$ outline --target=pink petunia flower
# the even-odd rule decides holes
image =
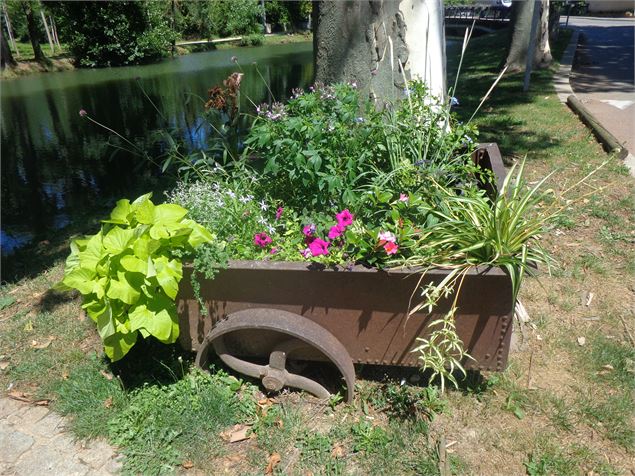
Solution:
[[[319,238],[314,239],[308,246],[310,251],[313,256],[328,255],[328,250],[329,242],[323,240]]]
[[[328,238],[332,240],[336,239],[336,238],[340,237],[345,230],[345,228],[341,226],[338,224],[339,225],[332,226],[329,231],[328,234]]]
[[[406,202],[409,200],[408,194],[400,193],[399,201]]]
[[[256,233],[254,236],[254,244],[259,247],[264,248],[269,245],[272,241],[271,237],[266,233],[262,232],[264,233]]]
[[[378,240],[381,242],[390,242],[395,243],[396,239],[395,235],[391,232],[387,231],[383,232],[379,232],[378,236]]]
[[[399,247],[396,243],[392,242],[386,242],[383,247],[388,255],[392,255],[397,253]]]
[[[337,218],[338,225],[344,228],[352,224],[354,217],[347,208],[336,215],[336,220]]]
[[[283,207],[278,207],[275,217],[278,221],[281,217],[283,213],[284,209]]]
[[[313,224],[309,225],[307,225],[303,227],[303,234],[308,237],[312,237],[314,234],[316,230],[316,226]]]
[[[311,251],[308,247],[301,251],[300,250],[300,254],[305,258],[308,258],[310,256],[311,252]]]
[[[277,248],[273,247],[272,249],[271,247],[270,254],[272,254],[272,255],[277,253],[278,252]]]

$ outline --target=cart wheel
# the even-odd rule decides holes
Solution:
[[[302,316],[285,311],[261,308],[244,310],[232,314],[225,320],[218,322],[205,338],[197,352],[196,363],[201,369],[206,363],[210,346],[212,346],[219,357],[227,366],[238,372],[261,380],[265,388],[270,391],[279,391],[285,386],[302,389],[322,399],[330,398],[330,392],[319,383],[306,377],[289,372],[286,368],[288,356],[294,354],[319,351],[320,355],[336,366],[345,381],[348,403],[352,403],[355,383],[355,372],[351,358],[342,344],[329,332],[319,325]],[[266,331],[274,331],[278,338],[267,349],[269,361],[267,365],[261,365],[240,359],[233,355],[226,344],[226,338],[231,338],[231,334],[242,331],[256,331],[256,340],[261,336],[261,341],[266,337]]]

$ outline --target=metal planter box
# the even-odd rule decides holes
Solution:
[[[320,397],[328,396],[328,391],[316,381],[288,372],[286,359],[331,361],[339,370],[345,381],[350,402],[355,378],[353,363],[401,366],[418,366],[417,355],[410,351],[416,346],[416,337],[426,337],[428,323],[446,313],[454,297],[441,301],[432,314],[421,312],[407,317],[413,291],[428,283],[441,281],[449,271],[439,269],[429,271],[420,282],[421,275],[412,270],[398,269],[383,271],[357,266],[350,269],[326,269],[300,262],[250,261],[232,261],[227,269],[221,270],[214,279],[202,281],[201,292],[208,315],[202,315],[190,283],[191,269],[186,268],[177,299],[180,322],[180,341],[183,347],[197,352],[197,363],[203,365],[211,346],[228,366],[240,372],[262,380],[267,390],[279,390],[285,385],[302,388]],[[458,301],[456,320],[457,331],[473,360],[465,361],[466,368],[501,371],[506,367],[511,336],[514,304],[510,277],[499,268],[479,268],[466,275]],[[474,155],[475,160],[494,171],[500,184],[505,174],[496,144],[485,144]],[[257,357],[268,358],[268,364],[257,363]]]

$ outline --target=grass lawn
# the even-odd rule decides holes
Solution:
[[[498,142],[508,163],[527,156],[527,171],[532,182],[555,170],[547,185],[568,209],[543,238],[558,264],[550,277],[543,268],[538,279],[526,280],[520,296],[531,318],[517,332],[517,348],[506,373],[471,376],[460,388],[440,396],[436,388],[400,383],[416,374],[414,370],[398,373],[361,369],[355,404],[324,403],[300,393],[286,392],[272,399],[263,395],[253,383],[230,376],[217,367],[210,376],[193,369],[192,358],[177,348],[149,342],[136,346],[127,358],[112,366],[103,360],[99,339],[76,298],[47,290],[62,276],[62,263],[56,258],[67,243],[53,240],[29,251],[35,264],[29,277],[3,285],[0,296],[0,388],[52,400],[52,407],[71,418],[73,431],[81,438],[105,437],[125,454],[125,471],[136,474],[170,473],[186,469],[193,474],[264,474],[269,466],[272,474],[439,474],[443,455],[452,474],[627,474],[635,465],[635,437],[632,395],[635,388],[634,316],[632,307],[635,276],[635,205],[634,182],[620,162],[613,159],[578,188],[563,198],[559,195],[609,158],[576,116],[558,100],[551,82],[552,70],[534,73],[530,93],[522,94],[522,74],[504,78],[477,118],[483,142]],[[462,101],[459,114],[467,119],[495,78],[506,46],[500,35],[472,40],[456,96]],[[252,437],[236,443],[225,442],[227,436],[243,428],[246,424]],[[563,51],[568,35],[554,46],[556,56]]]
[[[14,53],[14,58],[19,61],[33,61],[34,57],[33,48],[30,42],[16,42],[17,50],[18,48],[19,55],[16,55],[14,50],[12,48],[12,52]],[[40,44],[42,50],[45,56],[52,58],[64,57],[68,53],[68,49],[66,44],[62,44],[62,50],[58,49],[55,45],[55,52],[56,53],[52,54],[48,41]]]

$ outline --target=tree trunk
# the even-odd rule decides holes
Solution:
[[[0,67],[3,69],[8,66],[15,66],[16,62],[13,57],[10,47],[6,40],[4,27],[3,29],[1,24],[0,27]]]
[[[551,63],[553,59],[550,48],[550,31],[549,27],[550,9],[550,0],[541,0],[541,16],[539,34],[539,41],[535,53],[534,63],[539,67],[545,68]]]
[[[37,23],[35,21],[35,16],[33,13],[33,6],[30,1],[22,3],[22,8],[26,17],[26,23],[29,34],[29,38],[33,47],[33,55],[38,63],[48,63],[49,61],[42,51],[38,37]]]
[[[507,54],[505,64],[511,72],[519,72],[525,69],[530,42],[531,24],[535,8],[541,8],[539,26],[536,33],[538,41],[537,42],[532,63],[534,67],[543,67],[549,64],[552,60],[549,44],[549,0],[522,0],[518,1],[514,1],[512,5],[509,47]]]
[[[362,1],[323,0],[314,4],[312,21],[314,29],[314,60],[316,81],[327,83],[353,81],[373,98],[388,102],[404,95],[404,78],[419,78],[427,83],[433,94],[445,97],[445,50],[442,0]]]

